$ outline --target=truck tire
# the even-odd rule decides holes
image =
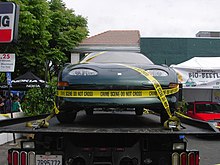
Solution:
[[[139,116],[143,115],[143,113],[144,109],[142,108],[135,108],[135,114]]]
[[[55,116],[57,117],[57,118],[60,123],[63,123],[68,124],[73,123],[76,117],[77,113],[78,112],[61,112]]]

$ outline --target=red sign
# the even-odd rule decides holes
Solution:
[[[0,43],[8,43],[12,42],[12,41],[17,39],[18,20],[18,7],[15,3],[9,2],[0,2]]]

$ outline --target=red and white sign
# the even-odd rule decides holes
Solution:
[[[16,39],[17,35],[18,17],[18,8],[16,4],[11,2],[0,2],[0,43],[9,43]]]
[[[3,54],[0,54],[0,72],[14,72],[15,64],[15,54],[7,53]]]

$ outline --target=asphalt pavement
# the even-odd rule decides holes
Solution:
[[[199,150],[200,154],[200,165],[220,165],[220,136],[205,136],[187,135],[188,143],[188,149],[195,149]]]

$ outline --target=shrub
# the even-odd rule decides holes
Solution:
[[[33,88],[27,91],[27,92],[25,95],[24,99],[23,99],[21,104],[23,112],[28,116],[38,115],[41,114],[50,113],[53,108],[54,105],[53,102],[55,100],[56,88],[56,83],[54,82],[52,82],[47,84],[47,87],[43,88]]]

